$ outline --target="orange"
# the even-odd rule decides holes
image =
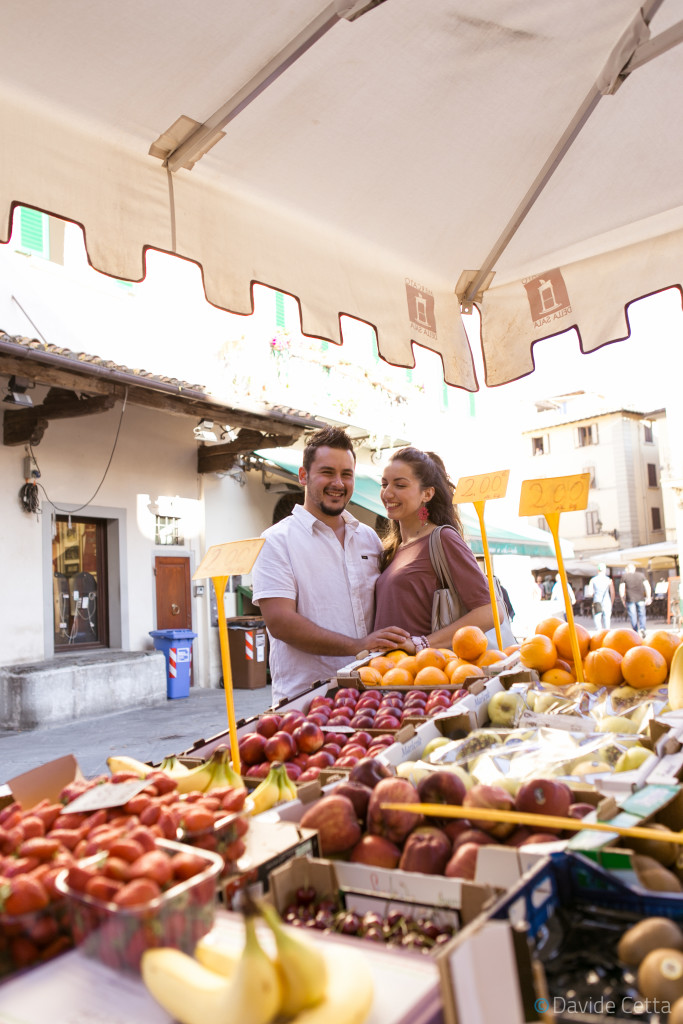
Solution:
[[[459,667],[465,665],[472,668],[472,663],[455,656],[447,662],[443,670],[448,677],[450,678],[454,670]]]
[[[536,634],[544,635],[552,639],[554,632],[564,621],[558,617],[549,617],[539,622],[536,626],[535,631]]]
[[[554,667],[541,674],[540,679],[543,684],[558,686],[567,686],[576,682],[574,675],[560,668]]]
[[[641,689],[659,686],[666,680],[668,669],[665,657],[658,651],[646,645],[636,645],[629,649],[623,657],[621,667],[624,678],[628,684],[635,688]]]
[[[429,647],[421,650],[415,655],[416,665],[419,670],[430,666],[443,670],[446,663],[446,659],[442,653],[437,649]]]
[[[415,656],[405,655],[402,659],[397,662],[396,667],[408,671],[413,676],[418,670],[418,665],[417,667]]]
[[[386,652],[383,656],[397,666],[401,659],[408,656],[406,652],[399,649]]]
[[[394,667],[385,672],[381,680],[381,686],[412,686],[414,681],[412,673],[400,667]]]
[[[458,658],[452,649],[444,648],[437,648],[445,657],[447,662],[451,660]]]
[[[389,670],[394,667],[393,661],[384,656],[376,656],[369,661],[369,666],[377,670],[380,674],[382,676]]]
[[[681,639],[679,635],[670,632],[666,630],[657,630],[651,634],[646,644],[653,648],[663,655],[667,663],[669,668],[676,648],[681,644]]]
[[[639,635],[635,631],[630,628],[621,627],[609,631],[603,640],[603,647],[607,647],[612,649],[623,655],[631,648],[635,646],[641,646],[643,642]]]
[[[563,658],[573,660],[573,652],[571,644],[569,623],[563,621],[557,628],[554,633],[552,639],[558,653]],[[574,623],[581,658],[584,659],[588,652],[590,643],[590,632],[578,623]]]
[[[621,664],[623,655],[613,649],[604,647],[590,652],[585,659],[584,672],[586,681],[602,686],[615,686],[621,683],[623,679]]]
[[[589,647],[590,651],[596,650],[603,646],[604,639],[608,632],[608,630],[604,629],[594,633],[591,637]]]
[[[508,656],[517,651],[520,650],[521,644],[514,644],[508,646],[504,648],[503,653]]]
[[[505,655],[502,651],[494,649],[488,649],[476,660],[475,664],[479,666],[486,666],[505,659]]]
[[[541,672],[545,672],[553,668],[557,660],[557,651],[553,642],[546,634],[537,633],[526,639],[521,645],[520,650],[521,663],[527,667]]]
[[[437,686],[441,687],[449,684],[449,679],[445,672],[433,665],[427,665],[419,670],[414,678],[414,684],[416,687],[431,686]]]
[[[452,641],[453,650],[457,656],[465,660],[474,661],[486,651],[488,642],[485,634],[478,626],[463,626],[455,632]]]
[[[367,685],[376,685],[381,683],[382,677],[378,670],[369,666],[362,666],[358,671],[361,681]]]
[[[468,663],[461,663],[451,672],[449,677],[451,685],[460,686],[469,678],[475,676],[484,676],[483,670],[478,666]]]

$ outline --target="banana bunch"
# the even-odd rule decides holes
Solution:
[[[236,773],[231,764],[229,747],[222,745],[216,748],[207,760],[192,768],[188,768],[175,756],[166,757],[158,770],[149,765],[130,757],[122,755],[112,756],[107,759],[107,764],[112,774],[121,771],[133,772],[144,779],[151,771],[162,770],[177,782],[178,793],[201,792],[208,792],[213,789],[226,786],[237,788],[245,788],[244,780]]]
[[[267,810],[279,803],[292,800],[297,798],[297,792],[295,784],[287,774],[285,765],[280,762],[273,762],[268,774],[252,792],[249,796],[254,803],[250,814],[257,814]]]
[[[264,903],[258,908],[248,900],[245,912],[245,944],[239,958],[212,942],[210,936],[200,940],[193,958],[173,948],[148,949],[143,955],[141,963],[142,978],[152,996],[180,1024],[270,1024],[277,1017],[294,1018],[298,1024],[363,1024],[373,1000],[373,984],[369,969],[358,952],[337,948],[326,954],[282,924],[276,910]],[[272,960],[259,943],[255,926],[255,915],[259,910],[274,933],[276,956]]]

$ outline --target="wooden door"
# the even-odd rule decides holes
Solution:
[[[174,557],[155,557],[156,596],[156,629],[192,629],[190,561],[188,557],[178,556]],[[193,666],[192,664],[190,680],[193,685]]]
[[[192,629],[191,612],[190,563],[188,557],[175,556],[177,557],[155,557],[156,597],[156,629]]]

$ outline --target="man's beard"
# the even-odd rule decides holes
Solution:
[[[320,504],[321,511],[328,516],[336,516],[341,515],[344,510],[345,506],[331,508],[325,505],[324,498]]]

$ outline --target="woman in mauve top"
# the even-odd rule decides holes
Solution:
[[[424,647],[449,647],[455,630],[466,625],[477,626],[486,631],[493,627],[494,621],[487,580],[463,538],[460,520],[452,499],[454,488],[439,456],[408,446],[394,453],[382,476],[381,498],[391,525],[381,563],[382,572],[376,583],[375,629],[391,624],[410,631],[413,650],[410,643],[402,645],[408,653],[414,653]],[[429,556],[429,536],[436,526],[452,527],[441,531],[442,547],[462,604],[468,610],[461,618],[436,632],[431,632],[432,597],[439,586]],[[502,622],[504,609],[499,607]]]

